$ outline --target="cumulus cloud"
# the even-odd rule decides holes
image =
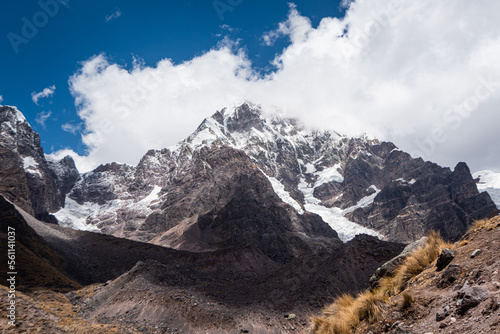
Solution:
[[[115,19],[119,18],[122,14],[120,9],[117,8],[117,9],[105,17],[105,21],[108,22]]]
[[[4,96],[0,95],[0,103],[4,102],[3,101],[3,97]]]
[[[354,0],[342,0],[340,4],[340,8],[348,8],[353,1],[354,3]]]
[[[283,36],[289,36],[292,41],[298,41],[303,40],[307,37],[307,33],[311,31],[311,24],[309,19],[300,15],[300,13],[298,12],[295,4],[289,4],[290,10],[288,20],[280,23],[277,29],[264,33],[262,38],[265,45],[270,46],[274,44],[277,39]]]
[[[110,161],[118,161],[135,164],[148,149],[165,147],[174,144],[193,131],[203,118],[224,107],[234,105],[245,99],[261,104],[265,110],[279,110],[289,116],[298,117],[310,127],[327,127],[350,136],[366,132],[385,140],[391,140],[414,155],[452,167],[459,161],[467,161],[473,169],[498,169],[500,165],[500,145],[497,139],[500,101],[500,23],[496,16],[500,9],[500,2],[455,0],[439,2],[426,0],[416,2],[376,0],[345,2],[349,6],[343,19],[324,17],[317,28],[292,5],[287,20],[279,25],[278,29],[262,36],[265,43],[272,44],[276,38],[285,37],[290,39],[291,44],[274,59],[275,72],[265,77],[255,74],[245,53],[233,45],[223,44],[204,54],[178,65],[166,58],[153,67],[137,66],[127,71],[100,54],[83,63],[81,68],[70,80],[70,88],[76,100],[79,115],[84,123],[83,142],[88,148],[87,166]]]
[[[37,93],[36,92],[32,92],[31,96],[33,101],[36,105],[38,105],[38,101],[42,98],[46,98],[52,96],[54,93],[56,88],[55,85],[52,85],[52,86],[45,88],[41,92]]]
[[[50,111],[45,112],[44,110],[36,115],[35,121],[39,124],[45,129],[46,129],[46,121],[52,116],[52,112]]]

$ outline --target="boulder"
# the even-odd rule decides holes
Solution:
[[[458,310],[460,314],[465,314],[468,310],[477,306],[489,295],[489,291],[486,288],[478,286],[469,287],[465,292],[461,302]]]
[[[447,249],[443,249],[436,262],[437,271],[442,271],[454,258],[456,254],[456,251],[452,249],[446,248]]]
[[[370,281],[370,286],[373,288],[377,286],[379,280],[383,277],[393,275],[397,267],[403,263],[407,256],[420,247],[424,246],[428,239],[427,237],[423,237],[418,240],[406,246],[400,254],[396,257],[390,260],[385,263],[375,271],[375,273],[371,276]]]
[[[458,278],[462,270],[462,267],[458,265],[454,264],[450,264],[443,272],[439,277],[438,279],[437,286],[442,289],[446,288],[452,285]]]

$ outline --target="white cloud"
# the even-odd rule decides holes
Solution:
[[[61,127],[63,131],[68,132],[74,135],[76,135],[81,129],[81,124],[75,125],[70,123],[66,123],[61,126]]]
[[[56,88],[55,85],[52,85],[52,86],[45,88],[40,92],[38,93],[34,92],[33,91],[31,95],[33,101],[37,106],[38,104],[39,99],[44,98],[46,98],[52,96],[54,93]]]
[[[120,9],[117,8],[117,9],[105,17],[105,21],[108,22],[115,19],[119,18],[122,14]]]
[[[45,112],[44,110],[36,115],[35,121],[39,124],[45,129],[46,127],[46,121],[52,116],[52,112],[50,111]]]
[[[135,164],[148,149],[165,147],[173,144],[193,131],[203,118],[222,108],[239,102],[243,98],[261,104],[267,111],[276,108],[291,116],[299,117],[309,126],[326,127],[351,135],[367,132],[385,140],[392,140],[403,149],[444,165],[453,166],[459,161],[467,161],[474,170],[500,168],[500,144],[496,138],[500,121],[500,64],[497,60],[500,50],[500,23],[496,16],[500,9],[500,2],[459,0],[438,2],[429,0],[414,2],[374,0],[351,2],[344,19],[324,18],[316,28],[292,6],[288,20],[280,24],[278,30],[265,34],[263,38],[270,43],[281,36],[289,37],[292,44],[273,60],[279,70],[264,78],[254,75],[251,63],[243,52],[224,44],[183,64],[175,64],[168,59],[161,60],[156,67],[137,67],[128,71],[110,62],[102,54],[83,63],[81,70],[70,79],[71,90],[76,100],[85,129],[82,142],[90,148],[86,166],[112,161],[118,161]],[[465,103],[471,111],[459,107]]]
[[[288,20],[279,24],[278,29],[267,32],[262,37],[265,45],[270,46],[274,44],[277,39],[283,36],[289,36],[292,41],[298,41],[303,40],[307,38],[307,34],[311,31],[311,24],[309,19],[300,15],[300,13],[298,12],[295,4],[289,3],[290,11]]]
[[[4,102],[3,101],[3,97],[4,96],[0,95],[0,103]]]
[[[342,0],[340,4],[340,8],[348,8],[353,1],[354,3],[354,0]]]

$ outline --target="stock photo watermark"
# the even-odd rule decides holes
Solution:
[[[213,6],[220,20],[223,21],[224,19],[224,14],[227,12],[233,12],[236,7],[243,3],[243,0],[214,0],[213,2]]]
[[[8,268],[6,273],[7,277],[7,286],[9,290],[7,294],[8,301],[7,304],[7,317],[9,326],[16,326],[16,282],[17,278],[16,263],[16,233],[15,228],[8,226],[7,236],[8,241],[7,244],[7,268]]]
[[[490,99],[500,86],[500,81],[491,75],[487,78],[482,76],[478,78],[479,82],[473,92],[462,100],[461,102],[455,104],[444,112],[442,117],[443,125],[434,128],[429,136],[425,140],[414,141],[419,150],[412,153],[412,156],[419,156],[428,158],[434,154],[438,146],[446,142],[449,136],[449,131],[458,129],[466,119],[470,117],[477,108],[483,103]]]
[[[370,39],[380,34],[383,28],[388,26],[395,16],[400,13],[402,1],[400,0],[396,0],[389,2],[386,8],[377,12],[371,12],[370,15],[372,20],[366,23],[362,32],[354,38],[349,48],[342,44],[342,51],[346,57],[350,57],[368,45]],[[355,3],[362,3],[366,0],[359,0]]]
[[[37,3],[41,10],[36,11],[30,18],[23,16],[21,19],[22,25],[19,33],[10,32],[6,35],[16,55],[19,53],[21,45],[25,45],[27,44],[38,35],[39,31],[49,23],[50,19],[55,17],[59,13],[61,5],[67,6],[70,0],[41,0]]]
[[[147,102],[149,93],[161,87],[162,80],[155,72],[150,72],[144,80],[136,86],[131,91],[121,94],[120,98],[114,101],[111,106],[112,113],[119,114],[122,120],[128,118],[133,111],[139,109],[142,103]],[[105,140],[105,137],[115,131],[115,125],[113,120],[109,118],[104,118],[99,124],[99,126],[91,133],[87,135],[86,145],[91,147],[97,145]]]

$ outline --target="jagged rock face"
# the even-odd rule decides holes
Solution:
[[[268,179],[244,152],[233,148],[214,144],[189,153],[189,159],[166,150],[149,152],[136,168],[126,165],[110,164],[101,166],[90,173],[86,173],[69,194],[69,198],[79,203],[95,203],[105,210],[88,219],[85,223],[94,224],[106,233],[188,251],[206,251],[251,245],[258,248],[273,260],[285,262],[300,254],[336,244],[340,242],[335,232],[316,215],[309,213],[300,215],[276,195]],[[146,164],[156,166],[157,170],[145,168]],[[144,196],[153,198],[144,202]],[[114,212],[104,209],[114,207]],[[157,184],[152,190],[151,184]],[[163,186],[160,191],[158,184]]]
[[[295,241],[280,245],[281,259],[308,248],[301,242],[321,233],[330,240],[334,235],[320,223],[317,214],[338,232],[343,242],[351,239],[355,234],[380,232],[389,240],[408,242],[418,239],[430,229],[438,229],[447,239],[454,239],[463,233],[472,220],[485,216],[496,207],[487,194],[479,194],[466,166],[460,164],[454,172],[420,159],[413,159],[393,144],[363,137],[349,138],[327,131],[310,131],[302,128],[296,121],[275,116],[264,118],[259,107],[247,103],[232,109],[224,109],[205,119],[194,133],[174,147],[148,151],[136,167],[114,163],[101,166],[80,178],[70,157],[58,162],[45,160],[39,137],[15,108],[2,107],[2,149],[5,153],[1,173],[6,176],[1,183],[3,193],[41,218],[49,219],[48,213],[63,207],[56,214],[61,224],[83,229],[97,229],[108,234],[175,247],[196,250],[217,249],[226,244],[237,244],[247,237],[250,243],[258,244],[262,250],[270,249],[272,242],[264,240],[270,234],[271,240],[286,239]],[[265,224],[266,220],[278,221],[280,226],[277,231]],[[258,226],[252,233],[233,226]],[[289,233],[298,233],[305,238],[290,238]],[[287,234],[278,237],[278,230]]]
[[[64,206],[66,194],[68,194],[73,188],[76,183],[80,178],[80,174],[77,169],[74,160],[69,156],[67,156],[62,159],[58,161],[50,159],[47,159],[48,168],[52,175],[56,192],[54,202],[54,207],[51,209],[58,210]]]
[[[192,168],[178,178],[174,179],[173,184],[162,189],[168,193],[176,192],[174,196],[170,196],[162,205],[161,220],[158,216],[153,220],[149,218],[140,230],[151,231],[158,227],[158,223],[168,224],[166,230],[173,224],[177,225],[157,240],[160,244],[186,250],[206,250],[247,245],[253,245],[259,248],[270,258],[279,262],[286,262],[296,256],[338,243],[337,234],[317,216],[309,213],[300,216],[292,207],[282,202],[276,194],[267,178],[248,157],[244,152],[226,146],[212,149],[204,148],[194,154]],[[196,215],[197,219],[185,219]]]
[[[443,168],[429,162],[425,162],[420,159],[413,159],[406,153],[399,151],[394,151],[380,164],[373,164],[365,161],[357,164],[365,167],[355,171],[362,175],[376,175],[375,179],[380,183],[376,186],[382,189],[375,197],[372,204],[363,208],[359,208],[346,215],[351,220],[379,231],[390,239],[402,242],[410,242],[417,239],[431,230],[438,230],[446,240],[456,240],[464,233],[473,221],[485,217],[496,208],[487,193],[479,193],[468,168],[464,163],[459,163],[453,172],[447,168]],[[345,169],[350,170],[350,165]]]
[[[71,158],[67,157],[59,162],[53,161],[47,162],[42,148],[40,144],[40,137],[31,127],[22,114],[16,108],[5,106],[0,108],[0,150],[2,154],[0,165],[0,192],[15,203],[38,218],[46,221],[57,222],[50,214],[64,206],[64,198],[66,194],[73,186],[79,174]]]
[[[485,216],[495,207],[487,193],[479,194],[466,166],[459,164],[455,172],[421,159],[413,159],[391,143],[365,137],[349,138],[330,131],[310,131],[302,128],[296,121],[275,116],[266,119],[257,106],[247,103],[232,109],[224,109],[205,119],[193,134],[175,146],[161,150],[149,150],[136,167],[113,163],[102,166],[83,176],[68,196],[69,205],[57,215],[63,223],[70,225],[78,219],[80,228],[97,226],[103,233],[184,249],[203,251],[241,243],[258,244],[262,251],[269,250],[272,243],[265,240],[270,227],[273,243],[280,239],[297,240],[286,233],[301,233],[309,237],[320,234],[330,239],[332,232],[321,227],[316,212],[346,241],[360,233],[382,233],[389,241],[410,242],[420,238],[431,229],[438,229],[447,240],[459,237],[473,220]],[[272,254],[282,258],[306,248],[299,239],[293,247],[278,243],[287,255]],[[280,222],[278,231],[266,224],[266,220]],[[303,232],[307,225],[311,230]]]
[[[17,144],[18,130],[25,121],[24,116],[16,110],[8,107],[0,107],[0,152],[1,156],[0,163],[0,192],[8,199],[14,202],[27,211],[33,213],[30,200],[30,196],[27,181],[26,173],[23,167],[23,161],[17,150]]]
[[[31,205],[25,172],[22,167],[22,161],[16,153],[3,147],[0,147],[0,193],[10,200],[29,212],[33,214],[33,210]]]
[[[70,198],[83,205],[84,201],[96,203],[102,205],[112,200],[117,199],[120,194],[126,192],[126,189],[133,178],[134,167],[115,163],[109,163],[111,164],[101,165],[92,172],[83,175],[81,181],[77,183],[73,189],[71,189]]]

